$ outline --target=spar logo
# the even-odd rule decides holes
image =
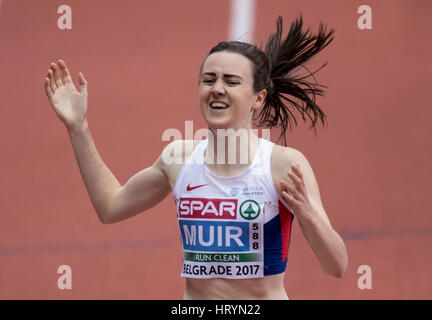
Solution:
[[[252,200],[247,200],[243,202],[242,203],[239,210],[242,217],[247,220],[253,220],[257,218],[259,216],[260,212],[260,207],[258,203],[256,201]]]
[[[236,219],[237,207],[237,199],[226,199],[192,198],[180,198],[179,202],[178,207],[179,218],[198,218],[221,219]]]

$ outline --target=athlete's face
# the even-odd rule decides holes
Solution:
[[[240,54],[225,51],[221,51],[212,54],[206,59],[202,67],[199,84],[199,96],[200,108],[203,115],[210,128],[215,129],[227,129],[231,128],[237,130],[241,128],[250,129],[252,125],[253,112],[263,106],[266,90],[263,90],[258,93],[254,93],[253,84],[252,62],[246,57]]]

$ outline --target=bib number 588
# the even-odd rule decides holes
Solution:
[[[253,223],[252,228],[252,248],[255,250],[259,249],[259,224],[257,223]]]

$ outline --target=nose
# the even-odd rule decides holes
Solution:
[[[221,95],[225,93],[225,89],[221,80],[219,78],[218,81],[217,79],[211,89],[211,92],[216,95]]]

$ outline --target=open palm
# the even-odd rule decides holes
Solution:
[[[86,119],[87,109],[87,83],[81,72],[79,75],[79,79],[80,91],[78,91],[73,83],[65,62],[59,59],[58,64],[52,62],[48,71],[48,78],[45,79],[45,90],[51,104],[57,115],[68,129]],[[60,70],[63,76],[64,80],[63,82],[60,72]]]

